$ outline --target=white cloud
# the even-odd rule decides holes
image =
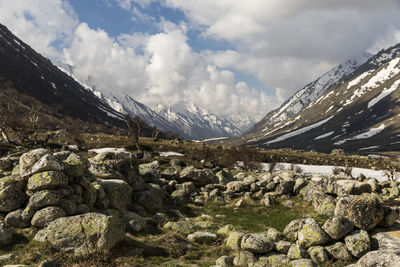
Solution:
[[[250,89],[244,82],[236,83],[234,74],[229,71],[219,69],[212,65],[208,64],[202,55],[193,51],[188,44],[185,30],[177,25],[166,24],[163,32],[153,35],[142,34],[122,35],[116,40],[112,38],[104,31],[91,29],[83,22],[76,30],[74,40],[70,48],[64,50],[69,64],[75,66],[75,71],[78,77],[85,80],[90,76],[90,83],[102,91],[117,96],[128,94],[134,98],[151,106],[161,103],[173,105],[181,101],[194,102],[205,108],[221,114],[229,114],[234,112],[246,110],[254,116],[259,117],[265,112],[260,107],[268,107],[271,103],[271,99],[264,93],[254,89]]]
[[[74,30],[78,22],[77,16],[68,2],[63,0],[20,0],[16,1],[0,0],[0,22],[8,27],[15,35],[19,36],[36,50],[45,55],[52,58],[58,58],[60,54],[55,47],[54,43],[57,42],[63,46],[67,45]]]

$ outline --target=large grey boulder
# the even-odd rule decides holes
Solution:
[[[231,191],[237,193],[244,191],[248,189],[249,189],[249,185],[243,181],[233,181],[226,184],[227,190],[227,191]]]
[[[300,245],[296,244],[292,244],[287,254],[287,257],[292,260],[307,258],[309,257],[309,256],[306,250],[301,247]]]
[[[93,157],[89,159],[90,165],[89,171],[96,177],[102,179],[121,179],[126,181],[129,183],[133,182],[134,177],[138,174],[138,166],[136,160],[132,156],[132,154],[127,152],[121,151],[108,151],[102,152]]]
[[[347,236],[345,238],[345,243],[348,249],[352,255],[358,258],[362,257],[365,254],[370,251],[371,247],[371,243],[369,235],[365,230],[358,230],[351,233]]]
[[[384,218],[384,211],[381,203],[377,196],[373,194],[363,194],[361,195],[350,195],[339,198],[335,210],[335,216],[340,216],[345,218],[352,222],[357,227],[364,230],[370,230],[377,226]]]
[[[112,179],[108,179],[110,180],[99,180],[99,184],[100,182],[103,188],[104,188],[106,197],[109,199],[110,203],[110,207],[116,209],[120,211],[125,211],[130,206],[132,198],[132,190],[128,183],[122,180]]]
[[[324,247],[320,246],[312,246],[314,247],[310,247],[307,252],[308,252],[313,262],[317,263],[318,264],[324,264],[329,261],[328,255]]]
[[[371,239],[373,249],[377,249],[387,251],[395,252],[399,254],[400,256],[400,228],[396,228],[390,229],[384,232],[380,232],[373,235]]]
[[[15,210],[19,208],[24,204],[26,197],[25,193],[13,186],[9,186],[0,191],[0,212],[9,212]]]
[[[65,187],[68,183],[68,177],[66,177],[64,173],[60,171],[45,171],[43,172],[37,173],[32,175],[29,179],[27,185],[27,189],[32,192],[41,191],[39,190],[48,189],[55,189]]]
[[[361,258],[359,260],[356,265],[356,267],[380,267],[399,266],[400,260],[400,253],[396,253],[389,251],[381,250],[377,250],[379,251],[373,251],[369,252],[366,254]]]
[[[309,218],[305,220],[301,226],[300,230],[298,232],[298,241],[300,245],[304,248],[309,248],[310,246],[323,245],[327,244],[331,239],[319,225],[317,221],[315,219]]]
[[[330,218],[326,221],[322,227],[323,230],[333,239],[338,240],[345,236],[353,230],[354,226],[354,224],[345,218],[335,216]]]
[[[28,206],[32,209],[36,210],[49,206],[57,205],[64,195],[60,191],[56,190],[49,190],[45,190],[39,191],[35,193],[30,197]]]
[[[204,186],[208,184],[211,184],[219,182],[217,178],[214,174],[211,169],[196,169],[192,166],[188,166],[183,169],[180,173],[178,180],[180,182],[192,182],[197,186]]]
[[[58,207],[52,206],[51,206],[40,210],[36,212],[31,221],[32,226],[40,228],[42,228],[48,223],[57,219],[65,216],[66,214],[64,210]]]
[[[125,225],[123,221],[117,217],[96,213],[89,213],[87,214],[69,217],[63,217],[49,223],[46,228],[39,231],[34,238],[37,241],[43,242],[47,241],[55,248],[68,253],[72,253],[78,255],[82,255],[104,250],[108,250],[112,248],[124,238]]]
[[[266,253],[272,250],[274,246],[272,242],[269,240],[265,234],[247,234],[242,237],[241,242],[241,246],[240,246],[242,250],[248,251],[259,254]]]
[[[19,161],[20,171],[20,175],[23,177],[33,174],[31,170],[35,163],[40,160],[43,156],[47,155],[51,155],[51,151],[44,149],[36,149],[26,153],[21,156]]]
[[[139,165],[139,173],[144,177],[146,181],[150,181],[153,179],[160,178],[160,165],[159,161],[153,161],[153,162],[142,164]]]
[[[198,231],[188,235],[187,237],[189,241],[192,241],[197,243],[208,244],[215,242],[217,239],[217,235],[213,233],[210,232]]]
[[[216,174],[217,180],[218,178],[218,183],[221,184],[225,185],[229,183],[230,182],[234,181],[234,179],[230,172],[223,170],[222,170],[217,173]]]
[[[228,237],[226,241],[226,246],[231,249],[235,250],[240,248],[242,239],[245,234],[244,233],[235,231],[231,231],[228,236]]]
[[[297,219],[292,221],[285,227],[283,232],[287,238],[291,241],[296,241],[298,237],[298,233],[302,226],[306,221],[306,219]]]
[[[370,184],[357,181],[358,180],[337,180],[336,185],[336,191],[337,195],[341,196],[348,195],[359,195],[365,193],[370,193],[372,192],[372,188]]]
[[[151,214],[154,214],[163,210],[163,206],[164,192],[160,188],[155,185],[150,184],[147,190],[142,192],[138,192],[134,194],[133,195],[133,203],[136,203],[140,205],[145,208],[146,211]]]

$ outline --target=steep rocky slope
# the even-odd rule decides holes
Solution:
[[[335,148],[342,148],[348,151],[358,151],[362,152],[375,151],[387,151],[400,149],[400,125],[399,120],[400,110],[399,103],[400,91],[396,89],[400,88],[400,44],[385,50],[382,50],[350,74],[345,76],[330,87],[318,98],[298,113],[294,117],[276,124],[272,128],[261,123],[247,134],[242,140],[244,144],[273,148],[284,147],[310,150],[314,149],[325,152]]]

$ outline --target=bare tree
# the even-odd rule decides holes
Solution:
[[[152,129],[152,138],[157,139],[157,137],[159,133],[159,131],[156,126],[153,126]]]
[[[141,137],[142,133],[143,128],[148,127],[147,122],[141,119],[140,116],[136,115],[135,115],[133,119],[132,119],[128,114],[126,118],[128,130],[128,136],[132,139],[138,150],[141,150],[139,143],[140,135]]]
[[[9,143],[10,142],[10,138],[9,138],[7,129],[8,129],[10,121],[11,121],[11,106],[9,105],[1,105],[0,108],[0,132],[5,142]]]

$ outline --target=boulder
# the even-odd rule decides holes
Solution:
[[[35,163],[40,160],[43,156],[47,155],[51,155],[51,151],[44,149],[36,149],[26,153],[21,156],[19,161],[20,171],[20,175],[23,177],[33,174],[31,170]]]
[[[222,256],[216,260],[216,264],[217,266],[226,267],[233,267],[234,265],[233,263],[234,257],[230,256]]]
[[[240,248],[243,250],[248,251],[259,254],[266,253],[272,250],[274,246],[272,242],[269,240],[265,234],[247,234],[242,237],[241,242]]]
[[[295,181],[291,179],[281,179],[279,182],[279,183],[275,189],[275,192],[279,195],[288,195],[292,193],[294,185],[295,185]]]
[[[64,195],[60,191],[56,190],[49,190],[45,190],[39,191],[35,193],[30,197],[29,202],[29,207],[32,209],[36,210],[49,206],[57,205],[61,199]]]
[[[279,241],[279,240],[283,240],[285,236],[284,234],[273,228],[269,228],[267,232],[267,236],[270,241],[275,243]]]
[[[19,190],[24,191],[26,187],[26,179],[22,178],[18,173],[17,175],[13,175],[4,177],[0,179],[0,191],[10,186],[14,188]]]
[[[304,258],[308,258],[309,256],[306,250],[303,249],[300,245],[296,244],[292,244],[287,254],[287,257],[292,260],[300,259]]]
[[[260,203],[263,205],[267,207],[271,207],[276,205],[275,197],[272,195],[268,193],[263,196],[265,197],[260,200]]]
[[[388,228],[393,226],[399,216],[399,210],[395,208],[384,206],[384,218],[380,224],[378,225],[381,227],[383,227]]]
[[[76,255],[83,255],[99,251],[108,250],[112,248],[124,238],[125,224],[117,217],[96,213],[89,213],[82,215],[59,218],[49,223],[46,227],[37,233],[34,239],[37,241],[43,242],[47,241],[55,248],[68,253],[72,253]]]
[[[293,243],[289,243],[291,242],[280,240],[282,241],[278,241],[275,245],[275,249],[280,253],[282,253],[286,255],[288,252],[292,244]]]
[[[359,195],[365,193],[370,193],[372,192],[372,188],[370,184],[361,182],[354,180],[337,180],[336,185],[336,193],[338,196],[351,195]]]
[[[38,173],[32,175],[29,179],[27,185],[27,189],[32,192],[36,192],[45,189],[55,189],[65,187],[68,183],[68,177],[66,177],[64,173],[60,171],[46,171]]]
[[[139,192],[133,194],[133,203],[136,203],[140,205],[145,208],[145,209],[148,213],[153,214],[159,212],[163,210],[163,199],[164,193],[159,187],[150,185],[150,186],[147,191]]]
[[[0,221],[0,247],[8,245],[12,243],[13,242],[13,238],[14,232],[12,228],[8,226],[7,227],[3,221]]]
[[[195,232],[196,231],[196,227],[194,226],[192,222],[185,220],[181,220],[183,221],[173,222],[167,222],[163,227],[164,231],[165,230],[176,232],[186,234],[190,234]]]
[[[309,248],[310,246],[323,245],[327,244],[331,239],[319,225],[317,221],[315,219],[309,218],[305,220],[301,226],[300,230],[298,232],[298,241],[300,245],[304,248]]]
[[[36,212],[31,221],[32,226],[40,228],[42,228],[48,223],[57,219],[65,216],[66,214],[63,209],[54,206],[50,206],[40,210]]]
[[[7,214],[4,221],[6,222],[6,224],[12,227],[19,228],[26,228],[30,227],[30,220],[24,220],[22,217],[22,215],[23,209],[19,209],[17,210],[16,210]]]
[[[127,223],[128,229],[129,229],[134,232],[140,232],[146,229],[147,227],[147,223],[145,219],[141,216],[135,213],[131,212],[125,212],[123,218],[126,223]]]
[[[394,252],[398,253],[400,256],[400,228],[397,226],[396,228],[390,229],[385,229],[385,232],[381,232],[377,233],[372,236],[371,241],[373,249],[377,249],[382,250]]]
[[[356,265],[356,267],[374,267],[399,266],[400,260],[400,253],[396,253],[389,251],[381,250],[377,250],[379,251],[373,251],[369,252],[359,259]]]
[[[307,251],[311,258],[313,262],[322,265],[328,262],[329,260],[328,255],[324,247],[320,246],[313,246],[308,249],[308,251]]]
[[[348,262],[352,260],[352,256],[350,252],[348,250],[345,244],[341,242],[337,242],[337,243],[325,247],[325,249],[331,257],[337,260],[341,261]]]
[[[283,232],[287,238],[291,241],[295,242],[297,240],[298,236],[298,232],[303,224],[306,222],[306,219],[297,219],[292,221],[285,227]]]
[[[226,241],[226,246],[231,249],[235,250],[240,248],[242,239],[245,234],[241,232],[233,231],[231,231]]]
[[[322,227],[323,230],[333,239],[338,240],[345,236],[353,230],[354,226],[354,224],[348,220],[342,217],[339,217],[335,216],[330,218],[326,221]]]
[[[314,209],[319,215],[327,216],[331,216],[334,214],[335,206],[336,208],[336,203],[335,198],[321,192],[319,194],[315,194],[312,200],[312,204]]]
[[[86,174],[87,171],[90,165],[89,161],[86,159],[74,153],[71,153],[62,163],[64,167],[64,171],[68,176],[73,177],[81,177]]]
[[[290,259],[284,254],[278,254],[271,252],[264,256],[259,257],[259,259],[255,266],[269,266],[273,267],[284,266],[289,266],[290,262]]]
[[[381,203],[377,196],[373,194],[363,194],[361,195],[352,195],[341,197],[338,201],[335,210],[335,216],[340,216],[345,218],[352,222],[355,226],[361,229],[366,230],[370,230],[377,226],[384,218],[384,211]]]
[[[109,199],[110,203],[109,205],[110,207],[120,211],[126,211],[129,206],[130,206],[132,198],[132,190],[128,183],[122,180],[112,179],[108,179],[110,180],[98,180],[98,181],[102,186],[104,189],[106,197]]]
[[[13,186],[9,186],[0,191],[0,212],[9,212],[17,209],[21,207],[24,203],[26,199],[26,195],[17,188]]]
[[[208,184],[212,184],[216,183],[218,179],[216,177],[212,171],[213,170],[207,169],[196,169],[192,166],[188,166],[183,169],[180,173],[178,180],[180,182],[192,182],[197,186],[199,187],[204,186]]]
[[[362,257],[365,254],[370,251],[371,247],[371,243],[369,235],[365,230],[358,230],[351,233],[347,236],[345,238],[345,243],[348,249],[352,255],[358,258]]]

